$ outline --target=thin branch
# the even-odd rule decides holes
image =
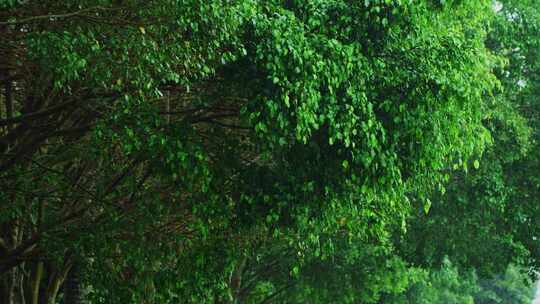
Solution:
[[[122,8],[114,8],[99,6],[95,6],[97,7],[88,8],[80,10],[76,12],[69,13],[63,14],[55,14],[35,16],[30,17],[18,20],[4,22],[0,22],[0,26],[6,26],[10,25],[23,24],[37,21],[47,19],[60,19],[79,16],[84,13],[101,10],[108,11],[119,10]]]
[[[287,285],[286,285],[269,296],[264,299],[260,304],[263,304],[270,303],[270,302],[272,299],[295,285],[295,283],[291,283]]]
[[[6,82],[5,80],[5,96],[6,116],[7,120],[11,120],[13,113],[13,109],[12,90],[12,85],[11,81],[7,80]],[[8,132],[10,128],[8,124]],[[9,71],[8,73],[8,79],[9,77]]]
[[[226,114],[220,114],[210,115],[202,117],[196,118],[190,121],[190,123],[194,124],[202,122],[206,122],[215,121],[215,119],[224,118],[228,118],[235,117],[238,115],[235,113],[228,113]]]
[[[210,120],[207,122],[214,124],[227,128],[240,129],[244,130],[248,130],[252,129],[250,127],[237,125],[223,123],[216,120]]]
[[[16,117],[9,117],[6,119],[0,120],[0,126],[2,126],[14,123],[23,122],[32,119],[38,118],[52,114],[59,111],[63,109],[67,106],[73,104],[77,102],[77,100],[73,100],[71,101],[65,102],[37,112],[31,113],[25,115],[21,115]]]

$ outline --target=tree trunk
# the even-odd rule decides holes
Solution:
[[[71,266],[66,264],[63,269],[57,269],[50,271],[48,275],[49,277],[49,281],[45,292],[41,294],[42,298],[41,303],[46,304],[55,304],[57,295],[61,285],[64,281]]]
[[[2,285],[1,303],[10,304],[15,304],[14,302],[15,280],[15,270],[14,268],[6,272],[2,277],[2,282],[1,287]]]
[[[82,304],[82,298],[80,276],[80,270],[79,265],[76,261],[69,271],[66,278],[64,285],[64,304]]]
[[[43,261],[42,263],[41,261],[37,263],[35,270],[34,277],[31,284],[31,304],[39,304],[39,297],[40,285],[43,274],[44,266]]]

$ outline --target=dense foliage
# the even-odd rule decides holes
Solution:
[[[540,59],[540,9],[530,1],[503,1],[503,5],[492,25],[493,29],[486,42],[493,52],[505,57],[507,63],[494,71],[501,83],[503,89],[496,94],[494,104],[484,124],[490,131],[493,143],[471,171],[454,174],[444,194],[435,194],[434,205],[429,214],[417,213],[412,220],[407,242],[400,243],[410,260],[421,265],[437,265],[448,255],[454,263],[464,267],[474,267],[483,275],[504,272],[506,265],[512,262],[530,266],[532,270],[538,270],[540,266],[539,256],[540,250],[538,240],[540,233],[538,194],[540,187],[538,176],[539,145],[538,129],[539,125]]]
[[[388,297],[384,299],[383,303],[400,304],[398,303],[439,304],[448,304],[452,303],[459,304],[492,304],[501,303],[531,304],[534,291],[526,274],[520,269],[511,264],[503,274],[490,279],[479,279],[474,271],[461,272],[448,261],[445,259],[440,269],[433,269],[429,272],[423,271],[418,271],[416,282],[412,283],[407,291],[398,295]]]
[[[76,303],[82,296],[99,303],[507,303],[501,290],[514,288],[517,301],[529,300],[531,290],[515,281],[540,266],[539,172],[538,119],[540,88],[540,5],[535,0],[477,1],[346,0],[286,1],[224,0],[0,1],[0,10],[0,236],[0,303]]]

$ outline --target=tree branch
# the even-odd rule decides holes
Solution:
[[[28,17],[23,19],[11,21],[4,22],[0,22],[0,26],[7,26],[12,25],[23,24],[42,20],[51,19],[62,19],[72,17],[82,16],[82,14],[87,12],[103,10],[104,11],[110,11],[119,10],[122,8],[114,8],[99,6],[84,9],[74,12],[62,14],[56,14],[44,15]]]

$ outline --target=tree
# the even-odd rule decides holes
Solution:
[[[399,303],[413,303],[417,304],[428,303],[453,303],[460,304],[464,303],[479,304],[512,303],[517,303],[524,304],[531,303],[533,299],[533,288],[528,276],[524,270],[511,264],[507,269],[506,272],[489,280],[479,279],[473,270],[460,271],[446,258],[439,269],[434,268],[425,270],[417,269],[416,272],[415,280],[406,291],[400,294],[386,297],[384,303],[398,304]]]
[[[475,303],[482,304],[509,303],[518,303],[523,304],[532,303],[534,296],[535,288],[526,272],[522,269],[513,265],[510,265],[504,274],[496,276],[495,278],[488,280],[479,280],[480,291],[475,294]]]
[[[448,303],[460,303],[475,304],[474,296],[479,290],[474,273],[461,273],[447,258],[443,263],[440,269],[433,269],[430,271],[419,271],[419,277],[415,283],[404,293],[395,297],[388,299],[388,303],[414,303],[418,304],[429,303],[437,304]]]
[[[533,272],[539,265],[539,207],[537,199],[539,187],[538,178],[538,133],[539,127],[538,78],[540,63],[540,38],[538,29],[540,25],[540,9],[530,1],[500,1],[501,6],[494,21],[486,43],[494,53],[505,57],[507,62],[495,70],[502,86],[483,124],[490,130],[493,143],[479,159],[469,164],[470,169],[454,175],[446,188],[446,193],[442,192],[433,196],[434,203],[428,214],[418,211],[410,221],[409,232],[400,244],[405,260],[427,267],[438,267],[447,256],[462,269],[474,267],[482,278],[502,274],[511,263],[522,265]]]
[[[392,255],[391,233],[400,230],[410,210],[410,198],[423,198],[448,177],[445,169],[480,152],[490,137],[483,123],[496,80],[492,70],[498,60],[484,46],[487,24],[491,16],[491,1],[309,1],[150,1],[84,1],[48,3],[7,1],[0,16],[2,80],[4,84],[0,168],[2,190],[0,216],[2,231],[0,262],[2,296],[5,302],[53,303],[74,261],[79,261],[83,278],[92,288],[95,302],[165,302],[181,298],[187,302],[279,301],[301,287],[299,302],[318,296],[336,296],[332,288],[343,287],[346,302],[377,302],[389,281],[384,269],[406,274],[402,260],[389,258],[387,268],[377,266]],[[322,268],[327,273],[351,273],[349,284],[324,284],[318,274]],[[277,267],[277,271],[261,274],[266,267]],[[314,286],[325,287],[313,294]]]

